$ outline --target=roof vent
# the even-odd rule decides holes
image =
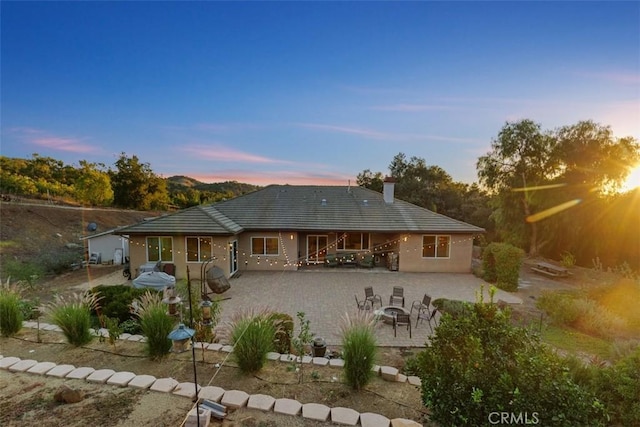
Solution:
[[[366,206],[368,206],[368,200],[366,199],[363,200],[363,205]]]
[[[321,205],[323,206],[327,206],[327,199],[324,199],[324,197],[321,201]]]

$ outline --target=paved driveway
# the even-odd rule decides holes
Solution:
[[[337,332],[340,319],[344,314],[357,312],[355,294],[360,299],[364,299],[364,286],[372,286],[375,293],[381,295],[384,303],[388,303],[393,286],[402,286],[404,290],[406,308],[410,310],[413,300],[421,300],[425,292],[433,298],[447,298],[475,302],[483,281],[470,274],[432,273],[408,273],[370,270],[327,270],[323,269],[276,273],[268,272],[243,272],[239,277],[230,279],[231,289],[221,295],[225,299],[222,303],[222,321],[228,320],[233,313],[244,308],[267,306],[280,312],[289,313],[295,320],[297,311],[303,311],[310,322],[311,331],[325,339],[328,345],[340,345],[341,340]],[[409,339],[409,334],[406,328],[399,329],[395,338],[392,326],[379,321],[376,331],[379,346],[416,347],[424,346],[431,332],[426,321],[415,327],[416,318],[415,311],[412,320],[413,339]],[[496,301],[500,299],[510,303],[522,303],[521,299],[503,291],[498,291]],[[485,300],[488,300],[488,285],[485,284]]]

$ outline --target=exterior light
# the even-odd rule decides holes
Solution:
[[[165,298],[161,301],[168,305],[168,313],[170,316],[177,317],[179,314],[177,309],[177,305],[183,300],[181,298],[175,295],[175,287],[167,287],[165,291]]]
[[[190,343],[192,339],[195,334],[195,330],[187,327],[181,322],[176,329],[169,333],[168,337],[172,342],[172,351],[175,353],[179,353],[187,351],[190,349]]]
[[[202,316],[203,320],[202,321],[203,325],[208,326],[210,326],[212,323],[211,309],[212,305],[213,305],[211,301],[207,299],[203,299],[200,305],[200,306],[202,310]]]

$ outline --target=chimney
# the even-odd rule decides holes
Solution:
[[[383,182],[383,196],[385,203],[390,204],[394,202],[394,195],[395,179],[392,177],[385,177],[384,181]]]

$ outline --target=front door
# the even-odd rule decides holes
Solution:
[[[237,257],[238,252],[237,248],[238,244],[237,240],[235,240],[229,243],[229,255],[230,267],[229,265],[230,276],[232,276],[238,270],[238,266]]]
[[[326,255],[328,243],[328,235],[307,235],[307,262],[316,264],[320,263],[324,263]]]

